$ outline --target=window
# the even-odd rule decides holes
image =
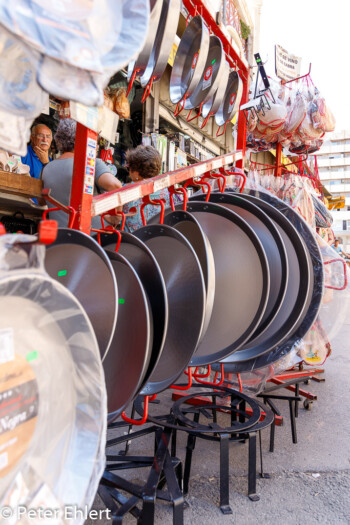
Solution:
[[[341,229],[346,230],[347,230],[347,221],[345,220],[341,221],[343,222],[343,228]]]

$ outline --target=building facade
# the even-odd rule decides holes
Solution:
[[[345,196],[345,207],[341,209],[332,211],[333,219],[333,228],[335,235],[341,239],[345,251],[350,251],[350,130],[344,130],[332,133],[319,152],[317,156],[318,167],[320,178],[322,183],[331,194],[335,196]]]

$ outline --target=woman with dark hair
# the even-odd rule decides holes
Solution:
[[[146,179],[154,177],[160,174],[162,163],[161,155],[154,147],[141,145],[136,148],[128,151],[126,155],[129,171],[129,176],[133,183]],[[125,231],[132,232],[143,226],[140,210],[140,206],[143,200],[139,199],[126,204],[123,208],[124,213],[128,216],[126,218]],[[163,199],[166,207],[170,205],[168,190],[165,188],[150,195],[150,199]],[[160,207],[148,205],[144,210],[146,222],[153,216],[160,212]],[[136,208],[136,212],[132,208]]]
[[[61,154],[59,158],[49,163],[43,168],[42,173],[43,187],[51,189],[51,196],[68,207],[70,203],[71,188],[73,172],[74,150],[76,130],[76,122],[71,119],[62,119],[59,124],[54,138],[58,149]],[[121,182],[109,172],[107,167],[101,159],[96,159],[95,170],[95,189],[94,193],[98,193],[97,187],[101,192],[118,189],[122,186]],[[64,211],[55,211],[50,214],[51,219],[57,220],[59,226],[63,227],[67,226],[69,217]],[[93,217],[91,224],[92,228],[101,228],[101,221],[99,217]],[[106,220],[116,226],[120,221],[119,217],[106,216]],[[54,206],[48,203],[49,208]]]

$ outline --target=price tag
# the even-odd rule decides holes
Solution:
[[[119,194],[120,196],[120,201],[122,205],[124,204],[132,201],[141,198],[141,190],[140,186],[135,188],[131,188],[130,190],[124,191]]]

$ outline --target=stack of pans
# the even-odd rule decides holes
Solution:
[[[231,190],[224,193],[213,193],[207,203],[203,194],[193,196],[184,212],[179,205],[175,211],[167,210],[163,225],[158,225],[158,215],[134,234],[122,233],[120,243],[117,234],[101,234],[101,245],[80,232],[61,229],[56,242],[47,248],[46,269],[51,276],[66,285],[78,298],[85,308],[96,331],[105,372],[108,400],[109,421],[116,419],[138,394],[153,395],[167,388],[177,380],[187,366],[199,366],[223,362],[227,371],[240,372],[261,368],[276,361],[293,349],[294,344],[304,336],[314,322],[320,307],[323,289],[323,266],[318,246],[309,227],[293,209],[272,195],[246,190],[242,195]]]

